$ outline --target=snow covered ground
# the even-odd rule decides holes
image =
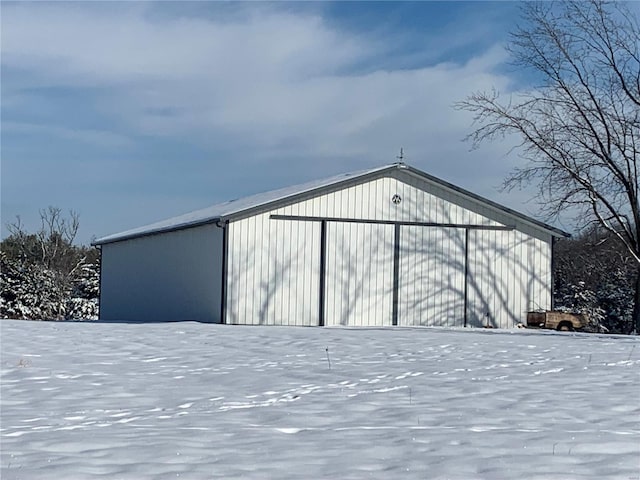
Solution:
[[[348,329],[226,326],[189,323],[148,324],[27,322],[1,320],[1,479],[108,479],[308,478],[357,479],[361,478],[472,479],[640,479],[640,341],[633,337],[526,331],[452,330],[423,328]]]

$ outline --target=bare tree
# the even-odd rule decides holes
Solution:
[[[49,207],[40,211],[41,226],[35,233],[28,233],[18,216],[15,222],[6,225],[10,235],[0,243],[3,271],[1,290],[3,302],[3,312],[13,304],[26,306],[24,312],[9,312],[29,319],[32,315],[55,319],[63,319],[69,316],[68,302],[78,285],[90,272],[86,270],[96,267],[90,261],[95,261],[95,252],[85,247],[74,245],[79,226],[79,215],[72,210],[67,217],[58,207]]]
[[[27,232],[18,216],[15,222],[7,224],[7,229],[13,239],[14,248],[20,250],[20,254],[27,259],[38,263],[49,269],[56,269],[68,276],[73,274],[85,259],[73,245],[79,228],[79,214],[70,210],[68,218],[64,216],[60,208],[51,206],[46,209],[40,209],[40,215],[41,225],[39,230],[32,234]]]
[[[536,184],[538,199],[547,218],[552,219],[562,213],[572,215],[579,229],[596,224],[609,231],[628,250],[640,272],[640,214],[638,168],[640,157],[640,21],[626,4],[596,0],[555,3],[529,3],[522,6],[523,22],[513,33],[508,49],[516,65],[523,68],[538,85],[502,100],[496,91],[475,93],[455,106],[473,113],[475,130],[466,138],[476,147],[483,142],[514,136],[521,140],[516,149],[525,161],[523,166],[513,171],[505,180],[504,187],[508,189]],[[640,333],[640,274],[635,286],[633,319],[636,331]]]

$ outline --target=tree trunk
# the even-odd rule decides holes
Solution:
[[[640,335],[640,268],[638,268],[635,284],[634,303],[632,318],[632,325],[630,329],[635,331],[636,335]]]

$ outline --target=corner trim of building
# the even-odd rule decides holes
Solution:
[[[99,283],[98,316],[98,320],[103,320],[103,292],[102,288],[103,284],[103,249],[101,245],[96,247],[100,252],[100,262]]]
[[[325,293],[326,285],[326,247],[327,225],[326,220],[321,221],[320,236],[320,270],[319,293],[319,313],[318,326],[325,326],[325,299],[326,291]]]
[[[392,315],[392,326],[397,326],[398,324],[399,291],[399,274],[400,252],[400,234],[401,224],[394,224],[394,239],[393,274],[393,292]]]
[[[468,325],[468,300],[469,278],[469,229],[465,229],[464,256],[464,321],[464,327],[466,328]]]

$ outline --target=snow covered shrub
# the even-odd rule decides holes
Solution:
[[[71,296],[67,299],[66,306],[66,319],[85,319],[94,320],[98,318],[99,308],[98,302],[99,296],[100,277],[99,268],[100,270],[99,261],[94,264],[85,264],[78,270],[78,274],[72,283]]]
[[[575,238],[558,241],[554,252],[555,260],[554,270],[555,278],[554,300],[557,309],[587,314],[594,322],[593,328],[599,329],[598,324],[613,333],[628,333],[633,330],[633,311],[634,287],[637,275],[637,268],[627,252],[606,232],[593,230]]]
[[[569,284],[563,290],[563,294],[560,299],[557,310],[582,314],[586,316],[588,320],[587,330],[594,331],[598,331],[602,330],[603,322],[606,318],[604,309],[600,305],[596,293],[586,287],[585,282],[579,282],[576,284]]]
[[[1,282],[0,291],[1,295],[0,314],[3,318],[26,319],[52,319],[59,320],[64,318],[65,310],[65,290],[61,289],[55,272],[37,265],[8,259],[4,251],[0,253]]]
[[[12,234],[0,243],[0,315],[4,318],[54,320],[77,319],[96,319],[98,315],[99,283],[99,260],[97,250],[72,244],[78,227],[77,215],[72,213],[71,220],[63,219],[60,210],[52,207],[41,212],[42,228],[33,235],[23,229],[19,221],[7,227]]]

